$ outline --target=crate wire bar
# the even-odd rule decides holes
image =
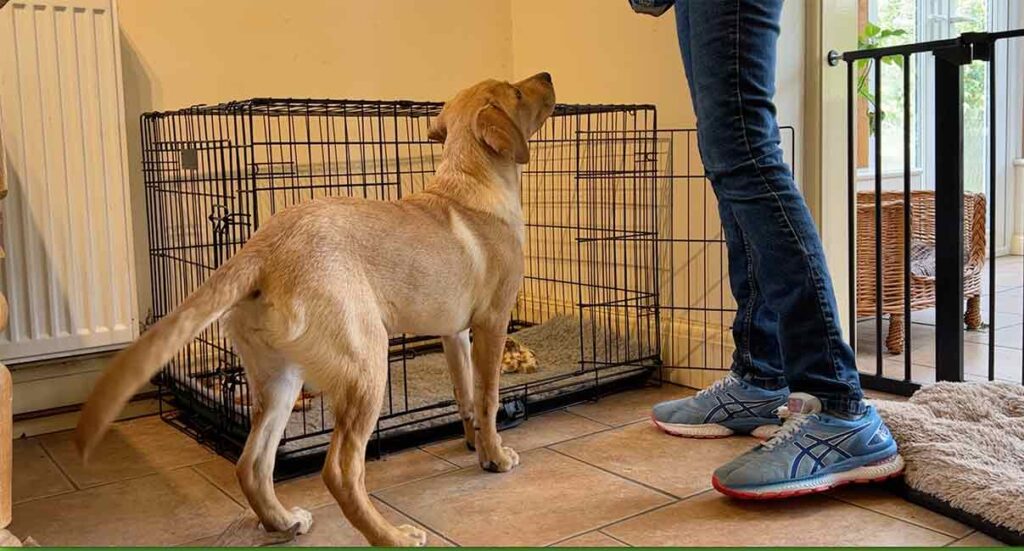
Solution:
[[[702,388],[721,378],[730,370],[734,348],[731,332],[737,305],[729,287],[727,250],[718,212],[717,199],[700,161],[696,129],[658,129],[656,157],[659,199],[658,262],[660,301],[659,330],[662,334],[661,371],[663,379],[695,388]],[[786,163],[795,171],[795,129],[790,126],[781,126],[779,135]]]
[[[524,282],[508,330],[537,354],[541,364],[539,373],[502,375],[502,422],[511,425],[530,413],[643,383],[660,364],[658,218],[672,213],[660,207],[655,108],[648,105],[558,105],[553,116],[531,141],[531,162],[523,171],[521,192],[526,229]],[[426,139],[428,124],[443,106],[436,102],[262,98],[142,115],[142,135],[152,286],[152,323],[166,315],[228,258],[274,213],[301,202],[335,195],[392,201],[424,188],[440,159],[441,146]],[[252,401],[243,368],[217,321],[174,357],[157,378],[164,418],[229,458],[237,457],[248,431]],[[454,399],[436,336],[395,335],[390,341],[388,387],[375,438],[377,453],[437,438],[458,428]],[[331,412],[315,389],[305,389],[293,412],[278,453],[279,478],[317,468],[333,426]]]

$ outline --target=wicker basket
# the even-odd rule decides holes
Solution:
[[[904,345],[904,195],[902,191],[882,192],[882,313],[890,317],[886,346],[889,353],[900,354]],[[986,253],[986,200],[983,193],[964,193],[964,242],[967,248],[965,252],[964,293],[967,300],[965,322],[969,329],[977,329],[981,324],[980,301],[982,274]],[[876,316],[875,239],[875,192],[859,192],[858,197],[857,222],[857,287],[856,306],[858,319]],[[934,191],[912,191],[911,196],[911,241],[919,248],[925,247],[934,252],[935,238]],[[935,307],[935,277],[927,274],[912,260],[910,283],[911,311]]]

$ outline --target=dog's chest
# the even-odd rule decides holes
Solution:
[[[454,241],[465,260],[467,266],[478,278],[490,280],[521,277],[523,261],[523,238],[524,228],[521,220],[511,223],[489,216],[462,212],[452,209],[449,214],[450,229]]]

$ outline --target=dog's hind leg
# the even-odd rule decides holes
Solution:
[[[453,336],[442,337],[443,347],[454,389],[454,394],[458,407],[459,414],[463,424],[466,444],[470,450],[475,450],[474,400],[472,386],[472,366],[471,347],[468,329]]]
[[[332,343],[337,349],[329,361],[342,363],[334,366],[321,365],[316,369],[319,373],[333,373],[330,392],[335,418],[335,425],[322,476],[328,488],[339,504],[346,518],[373,546],[423,546],[426,541],[425,532],[412,526],[395,527],[382,516],[372,504],[365,486],[365,458],[368,441],[375,429],[382,404],[387,377],[388,338],[384,326],[365,331],[374,335],[357,335],[359,353],[338,344],[341,339]]]
[[[299,367],[291,364],[277,352],[248,339],[243,335],[235,335],[233,340],[245,366],[253,403],[252,426],[243,452],[236,466],[237,477],[244,494],[265,529],[269,531],[285,531],[297,526],[297,533],[306,533],[312,525],[312,514],[298,507],[287,509],[278,500],[273,487],[273,473],[277,449],[303,383]]]
[[[475,422],[479,428],[476,437],[476,443],[479,465],[486,470],[496,472],[507,472],[519,464],[519,457],[513,449],[502,445],[501,436],[497,433],[496,420],[499,403],[499,381],[502,355],[506,337],[506,328],[502,319],[502,323],[475,325],[473,329],[474,338],[472,349],[475,389]]]

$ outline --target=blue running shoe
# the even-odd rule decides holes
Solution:
[[[751,434],[756,437],[767,438],[779,428],[780,420],[774,411],[786,403],[789,393],[788,388],[766,390],[748,383],[730,374],[691,397],[659,403],[652,410],[652,421],[659,428],[670,435],[697,438],[718,438],[737,434]]]
[[[808,394],[793,392],[786,407],[780,408],[778,414],[785,422],[772,438],[715,471],[712,486],[728,496],[745,499],[778,499],[819,492],[850,483],[876,482],[901,475],[905,464],[897,450],[897,444],[875,409],[871,407],[858,419],[850,420],[823,412],[820,400]]]

